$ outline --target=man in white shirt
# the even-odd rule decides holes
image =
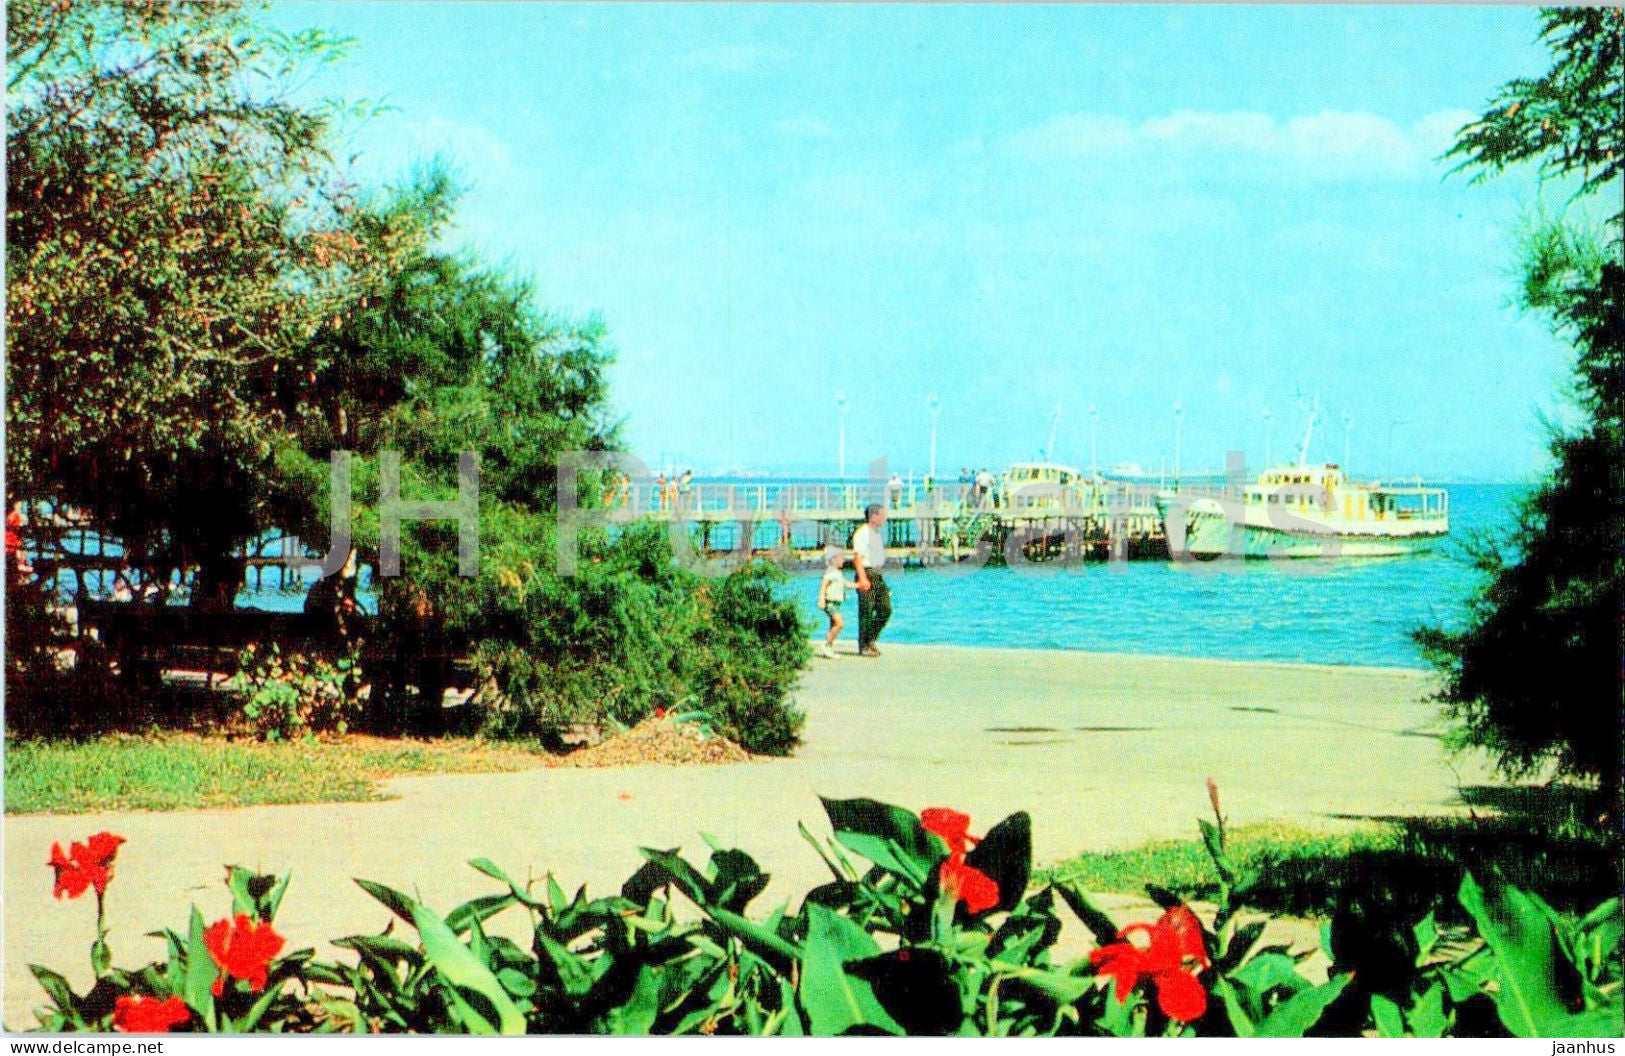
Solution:
[[[888,588],[880,572],[886,561],[885,534],[884,528],[887,518],[886,506],[882,504],[870,504],[865,511],[866,520],[853,534],[851,545],[856,576],[856,587],[859,592],[859,654],[866,657],[876,657],[880,655],[875,643],[891,614],[891,602]]]

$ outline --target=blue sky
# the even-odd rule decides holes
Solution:
[[[1325,412],[1314,456],[1342,461],[1344,412],[1351,415],[1354,472],[1524,477],[1544,463],[1536,411],[1556,407],[1568,356],[1539,322],[1511,308],[1517,231],[1542,194],[1526,175],[1473,186],[1434,159],[1501,81],[1545,69],[1532,8],[952,7],[298,3],[277,5],[278,25],[320,25],[357,38],[357,52],[314,85],[323,93],[383,100],[395,108],[354,133],[362,175],[387,178],[434,151],[451,158],[468,187],[454,237],[536,279],[543,305],[568,314],[601,313],[618,352],[613,391],[629,447],[651,465],[834,471],[838,390],[846,393],[848,471],[883,455],[902,470],[926,468],[931,393],[941,396],[938,472],[1035,457],[1062,407],[1055,456],[1087,466],[1094,404],[1101,468],[1132,459],[1151,469],[1173,458],[1175,402],[1183,407],[1182,464],[1218,466],[1232,447],[1260,456],[1268,407],[1274,456],[1292,449],[1303,418],[1294,393],[1319,393]]]

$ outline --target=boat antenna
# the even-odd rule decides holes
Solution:
[[[1058,400],[1054,414],[1045,453],[1046,460],[1054,461],[1055,444],[1062,413],[1062,402]]]
[[[1308,466],[1308,455],[1312,434],[1319,410],[1319,399],[1318,394],[1308,403],[1308,416],[1305,430],[1301,444],[1298,459],[1298,466]]]

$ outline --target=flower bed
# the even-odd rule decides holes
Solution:
[[[1309,1034],[1617,1036],[1621,1033],[1620,903],[1614,898],[1576,921],[1496,877],[1464,880],[1458,898],[1477,928],[1476,940],[1444,946],[1431,916],[1391,929],[1335,923],[1322,931],[1331,973],[1319,983],[1299,971],[1309,952],[1263,942],[1264,920],[1241,924],[1217,791],[1209,787],[1216,818],[1200,825],[1222,892],[1212,914],[1201,915],[1153,885],[1147,892],[1164,907],[1160,917],[1118,928],[1082,892],[1063,882],[1031,890],[1030,822],[1025,813],[1012,814],[976,838],[968,816],[942,807],[913,812],[867,799],[824,800],[834,838],[804,837],[830,868],[832,880],[804,894],[799,909],[748,913],[769,879],[742,850],[716,847],[703,869],[673,851],[644,849],[645,864],[611,896],[567,895],[554,880],[522,886],[487,859],[469,863],[498,887],[441,915],[401,892],[369,880],[357,882],[412,930],[335,939],[350,956],[323,962],[308,947],[289,952],[274,922],[289,880],[228,869],[232,911],[209,926],[195,907],[186,930],[166,930],[167,957],[134,971],[114,968],[101,923],[91,954],[97,982],[83,995],[46,967],[31,968],[51,1000],[38,1017],[45,1030],[406,1032],[829,1035],[848,1033],[1027,1036],[1056,1034],[1285,1037]],[[94,892],[103,908],[123,840],[104,832],[51,857],[59,899]],[[1089,956],[1063,965],[1051,959],[1064,907],[1098,942]],[[530,918],[529,946],[486,932],[486,921],[515,912]],[[681,899],[699,913],[673,911]]]

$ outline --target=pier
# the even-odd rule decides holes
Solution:
[[[888,508],[886,533],[889,558],[905,568],[961,562],[1064,561],[1167,559],[1170,553],[1156,496],[1176,492],[1182,501],[1203,497],[1238,499],[1240,488],[1207,482],[1182,485],[1083,479],[1064,484],[1035,481],[1013,484],[1000,477],[990,488],[956,482],[817,481],[782,479],[675,482],[642,478],[611,485],[604,497],[605,511],[616,521],[649,520],[688,523],[694,548],[708,558],[766,557],[793,566],[819,566],[827,547],[845,548],[870,503]],[[29,534],[34,568],[52,593],[80,598],[111,596],[115,575],[128,571],[130,561],[119,541],[99,533],[80,517],[48,514],[30,519]],[[312,550],[296,536],[278,531],[261,538],[235,553],[249,589],[298,589],[304,580],[298,565],[311,563]]]
[[[708,556],[745,555],[776,557],[798,564],[820,563],[825,547],[845,547],[870,503],[887,507],[887,552],[907,567],[959,561],[984,553],[993,561],[1026,561],[1167,558],[1168,546],[1155,496],[1171,489],[1154,484],[1101,480],[1057,484],[1037,481],[1014,485],[1002,480],[990,488],[957,482],[828,482],[793,480],[673,483],[637,479],[609,489],[605,505],[618,517],[691,523],[697,548]],[[1239,497],[1239,489],[1213,483],[1176,488],[1181,497]]]

